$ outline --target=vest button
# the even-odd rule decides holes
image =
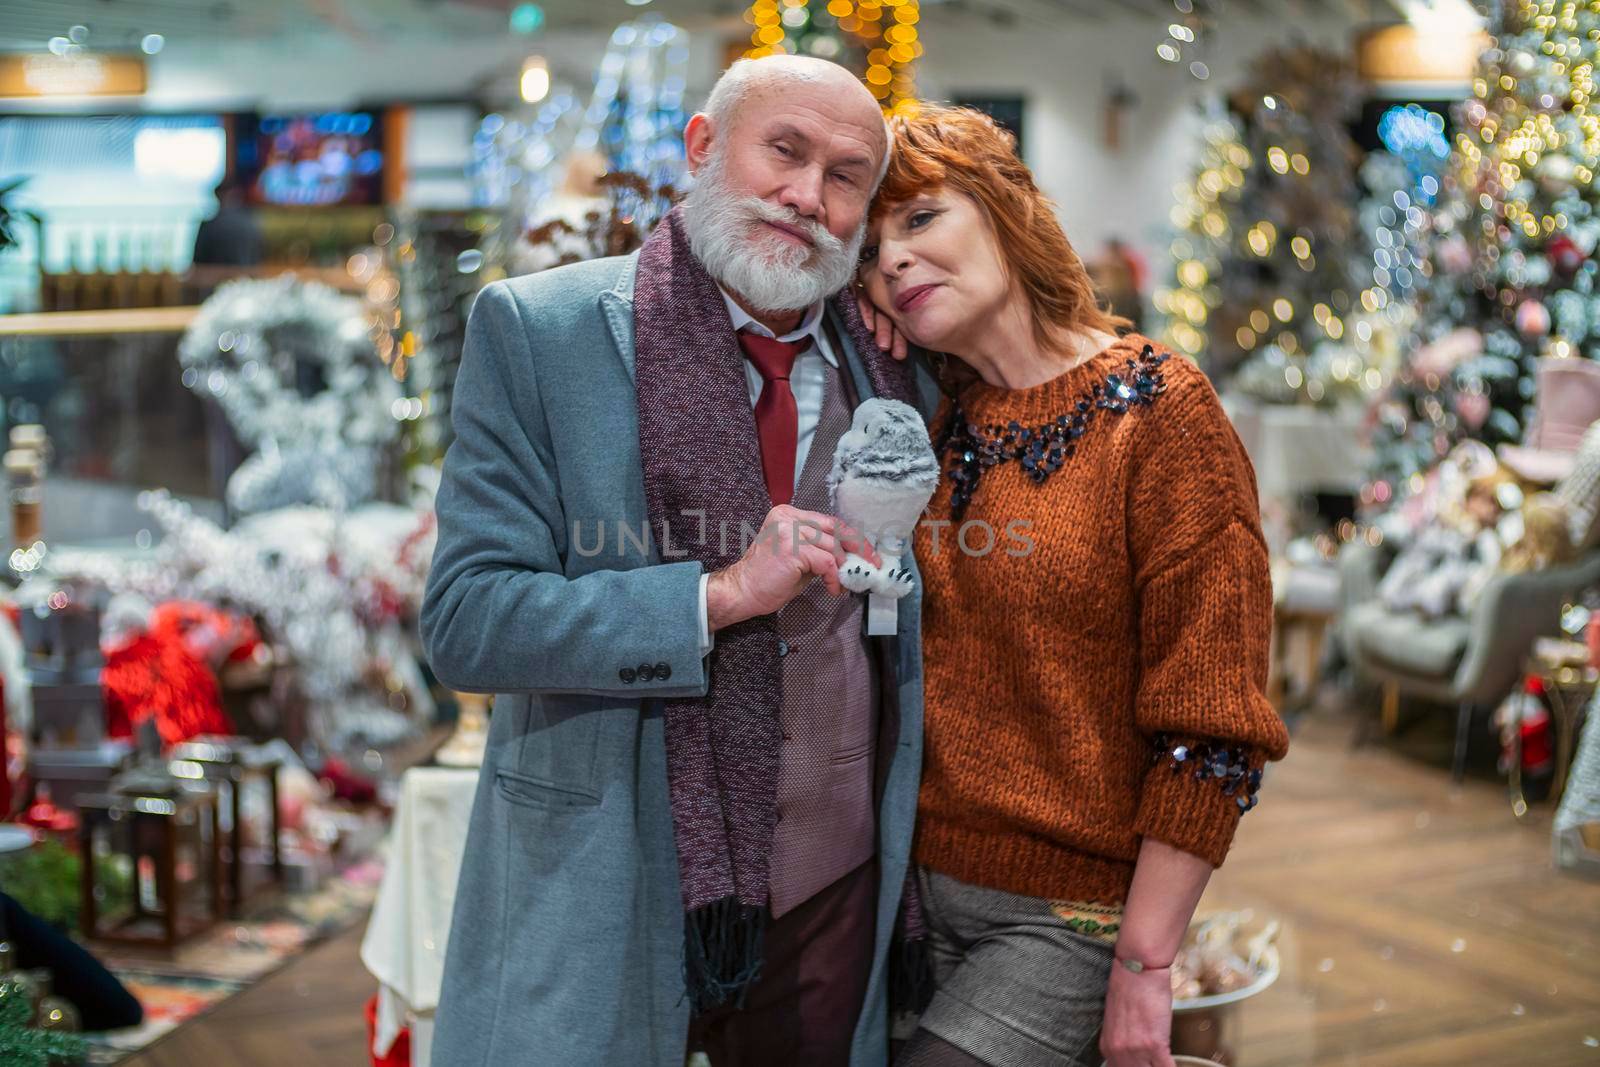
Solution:
[[[787,656],[790,650],[786,641],[780,640],[778,646],[778,654],[781,658]]]

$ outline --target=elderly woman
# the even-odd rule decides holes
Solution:
[[[1088,275],[1007,134],[975,111],[929,107],[895,120],[893,164],[874,204],[859,280],[881,342],[895,331],[942,362],[947,395],[934,429],[946,475],[915,540],[925,585],[926,749],[913,860],[936,990],[899,1062],[904,1065],[1170,1065],[1170,968],[1212,869],[1223,863],[1241,815],[1254,805],[1263,763],[1286,754],[1287,731],[1265,696],[1272,597],[1253,472],[1209,382],[1194,365],[1138,335],[1116,336],[1122,322],[1098,308]]]

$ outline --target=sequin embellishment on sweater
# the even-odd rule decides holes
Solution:
[[[1158,734],[1154,740],[1155,752],[1153,761],[1158,763],[1164,758],[1170,758],[1170,769],[1176,773],[1191,769],[1194,780],[1216,779],[1225,796],[1234,796],[1241,811],[1246,812],[1255,808],[1263,770],[1251,767],[1248,754],[1243,747],[1229,747],[1204,740],[1186,743],[1177,741],[1166,734]]]
[[[984,471],[1001,463],[1016,459],[1036,484],[1042,483],[1076,453],[1076,441],[1085,434],[1100,410],[1122,415],[1139,406],[1151,406],[1167,387],[1159,367],[1169,357],[1146,345],[1137,360],[1129,358],[1122,373],[1112,374],[1082,394],[1071,410],[1037,427],[1024,427],[1014,420],[1005,426],[993,425],[982,427],[968,421],[959,401],[955,402],[935,448],[942,458],[953,455],[956,462],[946,471],[954,484],[951,499],[952,518],[959,523]]]

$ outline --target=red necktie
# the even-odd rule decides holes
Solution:
[[[809,338],[790,343],[742,329],[738,334],[739,343],[746,356],[759,372],[764,384],[754,409],[754,414],[761,451],[763,472],[771,501],[775,505],[789,503],[793,494],[798,431],[798,418],[796,402],[790,387],[789,379],[795,359],[812,344]]]

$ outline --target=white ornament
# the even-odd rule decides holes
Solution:
[[[1539,185],[1548,195],[1558,196],[1571,190],[1576,180],[1577,163],[1570,156],[1558,150],[1542,156],[1534,169],[1535,175]]]
[[[51,583],[75,578],[95,582],[115,594],[137,594],[153,604],[178,597],[231,606],[260,618],[267,633],[287,650],[311,706],[313,728],[320,742],[335,748],[354,742],[388,743],[404,732],[415,733],[431,720],[433,704],[416,663],[416,650],[401,621],[418,612],[435,537],[431,509],[373,503],[343,514],[316,507],[292,507],[256,515],[227,530],[193,514],[189,506],[162,490],[141,494],[139,504],[166,533],[160,544],[147,556],[130,558],[115,552],[56,552],[45,558]]]
[[[228,503],[237,514],[246,515],[307,503],[340,510],[372,499],[376,492],[377,455],[374,449],[351,446],[342,450],[322,447],[283,449],[270,447],[250,457],[230,476],[226,489]]]
[[[1551,275],[1551,266],[1549,260],[1542,257],[1529,260],[1523,268],[1524,283],[1528,286],[1541,288],[1549,282]]]
[[[216,400],[243,444],[265,457],[243,466],[229,486],[230,503],[246,511],[302,501],[349,507],[371,496],[363,477],[350,477],[357,451],[378,450],[398,439],[401,424],[393,412],[402,390],[378,358],[359,302],[324,285],[286,274],[274,279],[225,282],[202,306],[178,347],[184,383],[199,394]],[[368,451],[368,470],[376,464]]]
[[[401,390],[376,356],[359,303],[325,285],[286,274],[274,279],[225,282],[202,306],[178,347],[186,384],[199,393],[216,397],[244,445],[260,449],[268,439],[285,446],[296,443],[378,445],[396,440],[400,430],[391,408]]]
[[[1569,234],[1582,253],[1586,256],[1592,256],[1600,244],[1600,220],[1591,220],[1571,226]]]

